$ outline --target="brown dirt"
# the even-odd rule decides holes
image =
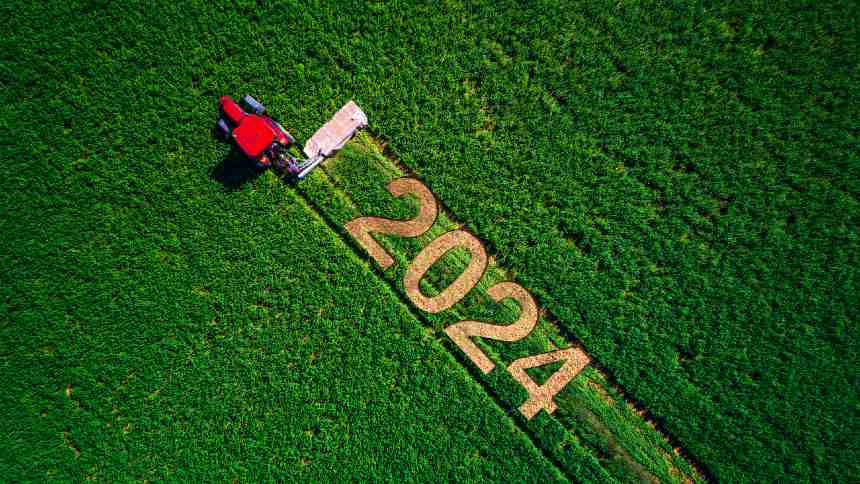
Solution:
[[[81,453],[76,444],[71,440],[70,435],[70,431],[66,429],[63,433],[64,442],[68,448],[74,452],[76,460],[80,457]]]

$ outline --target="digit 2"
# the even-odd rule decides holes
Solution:
[[[501,282],[488,289],[487,293],[495,302],[499,302],[506,298],[512,298],[519,303],[521,310],[519,320],[509,325],[497,325],[484,322],[467,320],[461,321],[446,328],[445,332],[478,367],[485,374],[491,371],[495,365],[477,345],[472,341],[471,337],[478,336],[508,342],[514,342],[527,336],[536,325],[538,316],[538,309],[532,296],[519,284],[512,282]]]
[[[371,232],[394,235],[402,237],[416,237],[424,233],[434,224],[437,214],[437,204],[435,198],[426,186],[416,179],[412,178],[400,178],[392,181],[388,184],[387,189],[393,196],[400,197],[409,194],[415,195],[419,202],[419,213],[412,219],[402,221],[370,216],[356,218],[346,223],[344,227],[353,237],[382,268],[386,269],[394,263],[392,256],[370,235]]]

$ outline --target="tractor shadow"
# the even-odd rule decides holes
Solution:
[[[222,161],[210,171],[210,178],[219,182],[229,191],[235,191],[240,189],[243,185],[259,176],[261,172],[256,168],[254,163],[245,156],[237,147],[218,132],[217,126],[213,126],[211,133],[214,139],[220,143],[226,143],[230,146],[230,150]]]
[[[210,177],[219,182],[228,190],[232,191],[240,189],[243,185],[259,176],[260,172],[249,159],[235,147],[231,147],[230,151],[220,163],[211,170]]]

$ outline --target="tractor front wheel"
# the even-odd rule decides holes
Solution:
[[[250,95],[246,95],[241,98],[242,102],[252,110],[255,114],[260,115],[265,112],[265,107],[259,102]]]

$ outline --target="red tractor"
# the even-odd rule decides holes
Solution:
[[[299,146],[294,137],[273,119],[265,114],[265,107],[251,96],[245,95],[240,100],[252,113],[246,112],[240,105],[227,96],[220,97],[219,102],[221,115],[217,123],[217,131],[225,138],[232,139],[245,156],[256,164],[257,168],[264,169],[271,167],[302,179],[325,159],[339,149],[361,128],[367,126],[367,117],[355,103],[350,101],[345,105],[323,126],[310,138],[304,147]]]
[[[273,166],[279,170],[295,174],[301,172],[301,161],[297,156],[302,156],[295,139],[286,129],[270,117],[265,115],[265,107],[252,97],[245,95],[240,100],[251,112],[246,112],[241,106],[228,96],[222,96],[219,100],[221,115],[217,123],[217,130],[223,137],[232,139],[240,150],[262,170]]]

